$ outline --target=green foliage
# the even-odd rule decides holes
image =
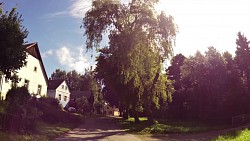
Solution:
[[[26,107],[28,103],[28,101],[29,101],[31,97],[29,93],[27,88],[24,86],[22,87],[14,87],[9,90],[6,95],[6,100],[7,104],[6,111],[11,114],[21,115],[24,111],[22,111],[28,107]]]
[[[187,121],[167,120],[156,120],[153,123],[147,120],[149,119],[141,117],[139,118],[141,122],[137,122],[137,124],[133,118],[129,118],[126,120],[122,119],[118,119],[118,121],[126,131],[131,133],[148,134],[152,134],[157,133],[161,134],[172,133],[195,133],[208,131],[222,129],[226,127],[227,126],[208,124],[204,124],[192,121]]]
[[[79,115],[75,115],[62,110],[61,106],[59,104],[58,100],[56,99],[44,97],[38,100],[35,106],[36,106],[38,110],[42,112],[42,116],[41,117],[42,121],[53,124],[58,123],[71,123],[80,122],[81,120],[80,116]]]
[[[91,106],[88,100],[85,96],[82,97],[76,100],[77,105],[78,109],[79,110],[83,112],[84,113],[89,113],[91,110]]]
[[[33,104],[35,101],[33,98],[32,100],[27,88],[23,86],[24,87],[13,87],[7,92],[6,96],[6,100],[4,101],[5,105],[4,110],[5,112],[1,114],[1,119],[4,119],[5,122],[3,123],[5,128],[5,130],[9,130],[11,132],[23,132],[21,133],[28,132],[36,132],[36,124],[38,117],[42,114],[36,108]]]
[[[243,79],[245,80],[245,86],[249,89],[247,89],[249,92],[250,88],[250,51],[249,42],[245,36],[239,32],[238,35],[238,39],[236,39],[236,46],[237,44],[235,55],[236,53],[235,59],[235,63],[236,61],[239,70],[240,70],[242,78]]]
[[[11,78],[11,73],[13,73],[17,70],[21,68],[25,62],[26,56],[25,48],[22,46],[24,42],[24,39],[27,37],[28,33],[27,28],[26,30],[22,24],[23,20],[21,16],[17,11],[16,13],[16,8],[13,8],[9,13],[8,11],[4,12],[3,13],[3,8],[0,8],[1,9],[0,16],[0,45],[1,49],[0,56],[0,71],[4,74],[6,78]]]
[[[246,130],[235,131],[231,133],[226,135],[222,135],[218,137],[215,139],[213,140],[216,141],[249,141],[250,139],[250,133],[249,129],[244,129]]]
[[[230,124],[233,116],[250,113],[250,107],[248,103],[250,97],[247,88],[247,76],[242,74],[246,74],[247,70],[241,69],[250,65],[243,64],[244,60],[238,61],[244,57],[242,52],[246,52],[248,46],[247,39],[239,33],[237,41],[237,51],[235,58],[228,52],[221,54],[213,47],[209,47],[207,52],[204,55],[198,52],[196,54],[185,59],[179,55],[175,56],[170,67],[167,71],[171,79],[174,80],[175,92],[173,95],[173,102],[168,105],[168,111],[166,116],[170,118],[187,119],[195,119],[199,121],[214,123],[225,123]]]
[[[170,85],[166,86],[167,82],[166,75],[162,74],[162,66],[165,59],[169,58],[172,54],[172,43],[174,42],[176,34],[176,26],[173,22],[173,17],[164,15],[166,13],[157,13],[154,9],[154,5],[157,1],[134,0],[128,4],[122,4],[118,1],[104,0],[97,0],[92,3],[92,9],[87,12],[83,20],[83,25],[87,38],[86,43],[87,49],[98,48],[104,32],[109,34],[109,45],[99,50],[100,55],[97,59],[97,67],[95,71],[97,72],[97,78],[102,81],[105,86],[105,93],[107,100],[114,99],[119,101],[114,103],[114,100],[108,101],[112,104],[119,105],[125,114],[126,115],[129,110],[136,116],[143,105],[149,116],[153,115],[152,112],[160,107],[159,103],[160,99],[167,100],[167,98],[171,98],[171,93],[173,89],[170,88]],[[169,87],[171,91],[166,92]]]

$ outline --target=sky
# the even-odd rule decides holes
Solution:
[[[4,9],[9,11],[12,7],[16,7],[18,12],[22,14],[23,24],[29,32],[28,38],[24,40],[29,43],[33,42],[37,42],[42,56],[44,65],[48,75],[48,78],[57,68],[68,71],[75,70],[80,73],[84,73],[84,70],[91,66],[95,67],[95,51],[90,51],[86,52],[85,45],[86,37],[83,37],[84,29],[80,28],[84,14],[91,7],[91,0],[8,0],[0,0],[0,1],[5,3]],[[166,14],[174,17],[174,21],[178,26],[179,33],[177,33],[176,42],[174,49],[175,54],[181,53],[186,56],[193,55],[198,50],[202,52],[206,51],[209,46],[213,46],[221,52],[229,51],[233,55],[236,49],[235,40],[236,42],[237,34],[240,30],[246,37],[250,39],[250,0],[160,0],[160,2],[156,7],[157,10],[164,10]],[[104,38],[103,44],[108,42],[107,38]],[[127,2],[127,0],[122,0],[123,2]]]

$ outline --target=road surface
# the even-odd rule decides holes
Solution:
[[[81,125],[77,128],[71,131],[63,136],[56,139],[53,141],[209,141],[219,135],[227,133],[232,131],[235,130],[243,129],[249,127],[250,125],[247,125],[240,127],[229,129],[224,130],[207,132],[203,133],[199,133],[179,134],[164,134],[156,135],[158,134],[148,135],[135,135],[127,133],[124,129],[122,129],[119,125],[115,124],[113,118],[109,117],[90,117],[85,120],[84,124]]]
[[[113,119],[109,117],[95,117],[91,118],[91,117],[85,120],[84,124],[81,125],[77,128],[71,131],[63,136],[56,139],[53,141],[141,141],[141,139],[140,139],[134,135],[126,133],[122,128],[115,124]]]

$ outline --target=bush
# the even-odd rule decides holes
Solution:
[[[5,113],[1,113],[2,118],[3,116],[4,122],[2,126],[5,130],[7,130],[11,132],[22,132],[20,133],[29,132],[35,132],[36,130],[36,122],[38,118],[41,114],[33,105],[34,101],[31,97],[29,93],[27,88],[23,86],[24,87],[14,87],[10,89],[7,93],[5,103]]]
[[[7,104],[6,111],[8,114],[12,114],[19,115],[23,114],[24,110],[23,108],[26,108],[23,106],[26,106],[31,97],[29,93],[27,88],[23,86],[24,87],[14,87],[9,90],[6,95],[6,100],[5,100]]]
[[[62,108],[60,104],[58,99],[53,98],[49,97],[41,97],[39,100],[39,104],[40,104],[44,106],[46,105],[57,109],[61,109]],[[41,104],[42,103],[44,104]]]
[[[44,98],[39,99],[37,103],[37,108],[44,114],[41,116],[41,120],[45,121],[44,122],[53,124],[56,123],[66,123],[79,122],[81,120],[79,115],[75,115],[62,110],[61,106],[60,105],[58,100],[53,98],[46,97],[42,97]]]

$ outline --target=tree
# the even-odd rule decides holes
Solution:
[[[66,71],[58,69],[56,69],[55,72],[54,71],[51,75],[51,79],[53,80],[62,79],[66,79],[67,78]]]
[[[91,111],[91,107],[89,102],[87,98],[84,96],[82,97],[78,99],[77,98],[76,104],[77,102],[77,107],[79,111],[83,112],[83,114],[87,113]]]
[[[15,8],[12,9],[11,12],[6,11],[4,14],[3,10],[3,6],[2,8],[0,8],[0,47],[1,48],[0,55],[0,71],[4,74],[6,78],[11,78],[11,74],[14,73],[23,66],[25,62],[26,56],[25,48],[22,46],[24,42],[24,39],[27,37],[28,33],[27,29],[22,25],[23,20],[21,15],[19,15],[18,11],[17,13]]]
[[[119,95],[119,99],[120,105],[123,105],[125,111],[130,110],[134,116],[136,121],[138,121],[137,113],[144,109],[147,113],[148,118],[152,121],[153,111],[159,108],[159,100],[161,97],[165,101],[171,97],[171,92],[167,90],[166,85],[167,81],[166,77],[162,72],[162,63],[172,55],[172,43],[174,42],[176,34],[176,27],[171,16],[167,17],[164,12],[158,13],[154,10],[154,6],[159,0],[133,0],[128,4],[121,4],[120,1],[106,0],[94,0],[92,4],[92,9],[87,12],[83,20],[83,26],[85,30],[85,35],[87,36],[86,47],[88,49],[98,48],[100,43],[102,40],[103,33],[109,33],[109,45],[102,50],[100,50],[101,54],[98,63],[99,68],[96,69],[99,76],[103,76],[102,79],[108,90],[112,91],[111,93]],[[110,66],[105,66],[100,63],[108,63]],[[105,71],[106,72],[97,71],[99,70]],[[103,75],[108,74],[108,77]],[[109,73],[113,71],[113,74]],[[113,69],[106,68],[108,67]]]
[[[185,56],[181,54],[176,54],[178,55],[174,56],[171,62],[171,66],[169,66],[167,70],[166,69],[168,76],[169,74],[169,79],[174,80],[174,84],[173,85],[175,89],[176,90],[180,89],[180,85],[179,82],[180,84],[181,74],[181,66],[183,66],[185,58],[186,58]]]
[[[85,86],[81,85],[82,83],[83,85],[83,76],[82,78],[81,74],[78,73],[74,70],[67,72],[63,70],[57,69],[56,68],[55,73],[54,71],[51,75],[51,79],[54,80],[58,79],[62,79],[66,80],[67,83],[71,91],[72,90],[82,90],[82,88],[80,88]]]
[[[248,89],[249,92],[250,88],[250,51],[249,42],[245,36],[239,32],[238,35],[238,39],[236,39],[236,45],[237,45],[235,54],[236,52],[235,60],[240,71],[241,71],[242,77],[246,79],[246,85]]]
[[[81,80],[82,82],[81,75],[79,73],[74,70],[73,70],[67,73],[67,83],[69,86],[71,90],[81,90],[81,85],[80,87]]]

